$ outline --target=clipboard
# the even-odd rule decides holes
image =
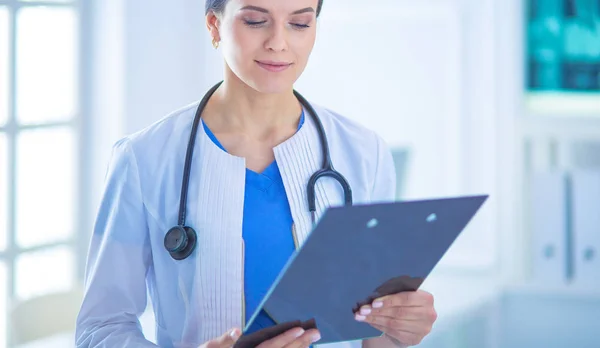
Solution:
[[[329,208],[298,251],[294,253],[245,327],[244,331],[249,328],[261,309],[265,310],[278,325],[247,335],[243,334],[235,348],[253,347],[294,327],[318,328],[321,334],[320,344],[360,340],[381,336],[381,332],[367,323],[355,321],[354,315],[362,305],[369,304],[376,298],[400,292],[417,290],[487,199],[489,195],[479,195],[436,199],[335,207]]]

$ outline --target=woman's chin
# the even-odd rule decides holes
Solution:
[[[257,91],[261,93],[268,94],[278,94],[289,93],[295,83],[295,79],[291,78],[288,73],[288,76],[265,76],[262,73],[263,76],[255,76],[251,78],[248,84]]]

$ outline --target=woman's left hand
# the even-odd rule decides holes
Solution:
[[[420,290],[415,291],[403,292],[387,296],[377,299],[370,305],[363,306],[355,316],[355,320],[366,322],[402,344],[408,346],[416,345],[420,343],[424,337],[430,333],[433,325],[437,318],[437,314],[434,308],[434,298],[430,293]]]

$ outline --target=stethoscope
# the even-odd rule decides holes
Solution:
[[[210,89],[202,99],[196,111],[187,148],[182,182],[178,220],[178,225],[170,229],[165,236],[164,241],[164,246],[170,254],[175,260],[182,260],[188,257],[193,251],[197,243],[197,235],[194,229],[185,225],[187,197],[191,166],[192,157],[196,136],[202,113],[208,101],[213,94],[222,83],[221,81]],[[322,168],[314,173],[310,178],[307,185],[307,195],[308,207],[311,214],[311,220],[313,225],[315,224],[316,206],[315,190],[317,181],[323,177],[330,177],[336,180],[343,188],[345,205],[352,205],[352,193],[350,185],[344,177],[333,168],[327,140],[323,126],[316,112],[310,104],[304,97],[294,90],[294,94],[300,102],[308,111],[315,123],[318,131],[322,150],[323,161]]]

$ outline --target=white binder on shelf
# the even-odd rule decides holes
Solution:
[[[531,185],[531,201],[532,253],[532,269],[534,282],[547,285],[563,285],[569,281],[569,249],[567,195],[568,191],[566,174],[562,172],[542,172],[533,174]]]
[[[572,218],[573,234],[574,284],[578,286],[595,288],[600,291],[600,170],[593,171],[589,170],[585,171],[581,170],[572,172]]]

